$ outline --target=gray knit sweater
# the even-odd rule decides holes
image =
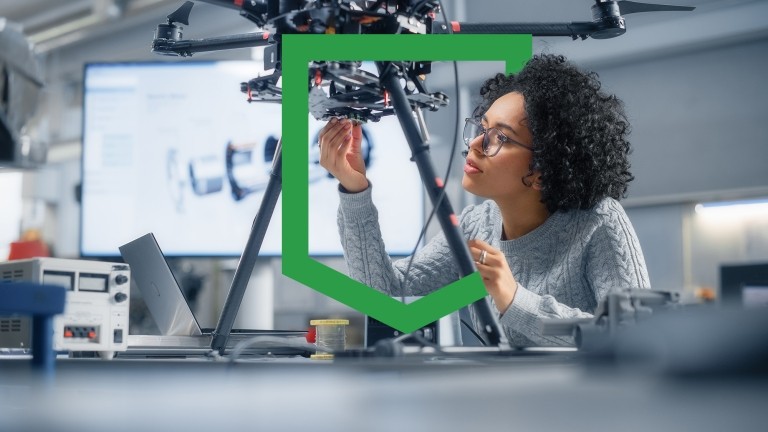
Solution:
[[[497,206],[492,200],[466,207],[460,217],[460,227],[465,239],[481,239],[502,251],[518,284],[513,302],[499,320],[513,346],[572,345],[572,338],[543,336],[538,318],[567,318],[590,317],[599,302],[611,288],[649,288],[650,284],[643,255],[633,227],[620,204],[615,199],[605,198],[592,209],[553,213],[540,227],[516,240],[502,240],[502,218]],[[377,211],[371,199],[371,187],[362,192],[353,194],[341,192],[338,223],[350,277],[389,295],[425,295],[458,279],[458,269],[444,236],[440,233],[416,253],[405,281],[404,280],[408,259],[392,261],[386,252],[380,232]]]

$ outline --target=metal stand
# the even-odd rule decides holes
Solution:
[[[235,272],[233,280],[217,325],[212,334],[211,349],[223,354],[237,314],[255,265],[267,229],[282,189],[282,139],[277,144],[269,180],[259,209],[255,217],[248,240]]]
[[[53,350],[53,315],[32,315],[32,365],[33,369],[43,372],[45,374],[53,374],[56,354]]]
[[[399,81],[398,69],[390,62],[376,62],[382,86],[388,91],[396,114],[412,152],[412,157],[419,170],[422,181],[433,204],[437,207],[436,214],[449,246],[454,253],[454,257],[459,267],[460,276],[463,277],[477,271],[467,245],[458,228],[458,220],[446,196],[437,203],[444,187],[443,183],[435,173],[428,151],[428,147],[423,140],[409,103]],[[486,298],[482,298],[471,305],[481,323],[486,336],[491,345],[507,344],[507,340],[495,315],[493,314]]]

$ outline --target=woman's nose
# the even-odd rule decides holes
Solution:
[[[485,134],[481,133],[470,141],[468,145],[469,149],[481,154],[483,153],[483,143],[484,135]]]

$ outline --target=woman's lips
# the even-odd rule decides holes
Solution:
[[[473,161],[467,159],[466,163],[464,166],[464,172],[467,174],[473,174],[482,173],[482,171],[475,165]]]

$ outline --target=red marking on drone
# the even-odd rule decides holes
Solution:
[[[263,37],[264,41],[265,40],[269,39],[270,33],[268,32],[264,32],[262,37]]]
[[[455,226],[459,226],[459,222],[458,219],[455,214],[452,213],[450,216],[451,223]]]
[[[459,32],[461,31],[460,27],[460,23],[456,21],[452,21],[451,24],[451,25],[453,32]]]
[[[248,99],[247,100],[248,102],[252,102],[253,101],[252,96],[252,89],[250,85],[248,85],[247,92]]]
[[[243,0],[234,0],[234,2],[233,2],[236,6],[241,7],[242,7],[243,3]]]
[[[389,106],[389,93],[386,89],[384,92],[384,106],[387,107]]]
[[[320,86],[322,82],[322,75],[320,71],[321,70],[317,70],[315,74],[315,84],[316,86]]]
[[[435,180],[436,185],[440,188],[442,188],[444,187],[444,183],[442,179],[440,177],[436,177]]]

